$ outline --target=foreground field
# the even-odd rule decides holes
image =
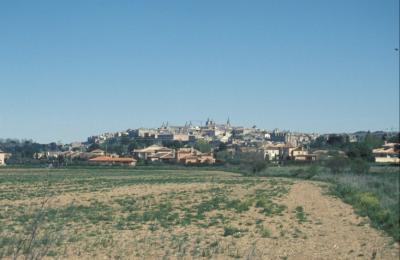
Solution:
[[[366,218],[358,217],[350,206],[332,197],[324,195],[326,184],[314,182],[280,178],[243,177],[238,174],[214,171],[156,170],[102,169],[56,170],[34,169],[1,169],[0,174],[0,256],[10,257],[14,254],[44,255],[49,258],[69,258],[104,259],[108,258],[151,259],[184,259],[201,258],[224,259],[234,258],[257,259],[399,259],[398,245],[379,231],[370,227]]]

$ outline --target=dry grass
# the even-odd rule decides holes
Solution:
[[[28,236],[27,231],[39,212],[41,219],[36,248],[47,248],[46,257],[71,258],[97,258],[180,259],[203,258],[221,259],[232,258],[262,259],[271,258],[329,258],[336,254],[340,258],[349,258],[361,254],[369,257],[377,247],[377,255],[388,259],[398,257],[396,247],[374,229],[358,225],[365,219],[358,219],[350,207],[335,199],[323,196],[316,185],[278,178],[244,178],[232,173],[204,171],[182,171],[86,170],[18,171],[0,170],[0,252],[9,257],[15,248],[15,243]],[[340,230],[340,235],[330,233],[341,220],[336,217],[318,213],[329,202],[331,212],[339,208],[353,223]],[[37,211],[45,198],[49,199],[42,211]],[[336,238],[342,249],[332,247]],[[350,231],[355,234],[345,238],[340,236]],[[316,245],[326,247],[321,253]],[[348,244],[353,238],[358,242]]]

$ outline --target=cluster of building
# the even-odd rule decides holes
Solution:
[[[203,153],[191,147],[175,149],[173,149],[157,145],[152,145],[142,149],[138,149],[134,150],[134,158],[130,157],[120,157],[116,155],[102,155],[89,159],[90,162],[101,164],[120,164],[134,166],[138,160],[153,162],[173,163],[172,162],[187,164],[214,164],[216,160],[215,159],[213,153]]]
[[[400,164],[400,143],[388,143],[384,142],[386,143],[381,147],[376,149],[373,149],[373,153],[375,158],[375,162],[382,163],[387,163]]]
[[[62,159],[86,161],[105,164],[122,164],[135,165],[138,160],[153,162],[173,162],[187,164],[200,164],[205,163],[212,164],[216,162],[215,155],[222,149],[232,156],[245,153],[255,153],[272,162],[280,162],[285,160],[302,161],[314,161],[329,156],[329,150],[310,150],[309,145],[318,137],[329,139],[329,135],[321,135],[314,133],[299,133],[287,131],[281,131],[277,129],[271,131],[260,129],[255,126],[250,127],[232,126],[229,117],[225,124],[219,124],[208,118],[205,124],[197,125],[188,122],[181,126],[172,126],[167,122],[156,128],[141,128],[112,133],[106,133],[90,137],[83,143],[78,142],[69,144],[57,151],[46,151],[34,153],[34,159]],[[111,154],[100,149],[91,150],[87,149],[92,145],[103,146],[113,140],[120,140],[124,138],[143,144],[148,144],[142,149],[135,149],[123,154]],[[373,151],[377,162],[384,162],[399,163],[399,144],[386,144],[382,147]],[[366,132],[358,132],[354,134],[347,134],[337,135],[342,139],[351,142],[356,142],[365,138]],[[211,152],[203,153],[193,148],[200,141],[211,146]],[[165,143],[172,143],[179,142],[181,148],[177,149],[166,147]],[[10,154],[0,153],[0,166]],[[344,156],[344,152],[338,152]]]
[[[298,146],[309,143],[319,135],[317,134],[295,133],[287,131],[280,131],[276,129],[272,131],[263,130],[255,127],[248,128],[237,126],[232,126],[229,119],[225,124],[217,124],[214,120],[208,119],[204,125],[198,126],[194,125],[190,122],[182,126],[171,126],[167,123],[163,123],[159,128],[149,128],[129,129],[125,131],[113,133],[106,133],[99,135],[88,137],[88,143],[94,143],[101,144],[112,138],[122,137],[125,136],[139,140],[144,140],[157,142],[170,141],[178,141],[188,143],[192,143],[200,139],[210,142],[218,143],[218,142],[235,144],[245,146],[251,144],[260,145],[267,141],[283,143],[289,143],[294,146]]]
[[[229,117],[225,124],[219,124],[211,119],[207,119],[205,124],[198,126],[188,122],[181,126],[171,126],[168,122],[163,124],[157,128],[149,128],[129,129],[125,131],[113,133],[107,133],[89,137],[86,143],[95,144],[102,144],[113,138],[127,137],[134,140],[154,143],[155,145],[141,149],[135,150],[132,154],[138,159],[142,159],[152,161],[172,161],[186,163],[215,163],[214,153],[202,153],[193,148],[194,144],[200,140],[211,145],[215,153],[222,143],[231,154],[240,153],[253,152],[262,153],[266,160],[278,161],[284,159],[288,159],[308,161],[316,160],[317,157],[303,148],[320,135],[316,134],[300,133],[295,133],[287,131],[280,131],[277,129],[270,131],[259,129],[255,126],[248,128],[237,126],[232,126]],[[185,145],[185,148],[181,148],[176,150],[161,146],[166,142],[173,142],[177,141]]]

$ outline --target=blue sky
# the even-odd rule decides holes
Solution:
[[[268,129],[276,128],[310,132],[343,132],[360,130],[399,129],[399,53],[393,50],[399,47],[399,0],[313,0],[307,1],[287,0],[237,1],[233,0],[191,1],[49,1],[31,1],[3,0],[0,4],[0,138],[31,138],[40,142],[85,140],[87,136],[104,132],[140,127],[156,127],[166,120],[173,124],[184,124],[188,119],[198,123],[210,117],[223,122],[229,115],[234,125],[256,126]]]

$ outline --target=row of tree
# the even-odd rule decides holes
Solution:
[[[344,135],[336,135],[334,134],[327,137],[323,136],[318,137],[315,141],[310,144],[310,147],[314,149],[326,149],[334,151],[341,150],[345,152],[348,157],[353,160],[358,159],[371,162],[374,161],[374,157],[372,151],[374,149],[382,146],[385,141],[390,142],[399,142],[399,134],[389,137],[386,135],[375,135],[369,132],[367,132],[362,140],[357,142],[350,142],[348,136]]]

